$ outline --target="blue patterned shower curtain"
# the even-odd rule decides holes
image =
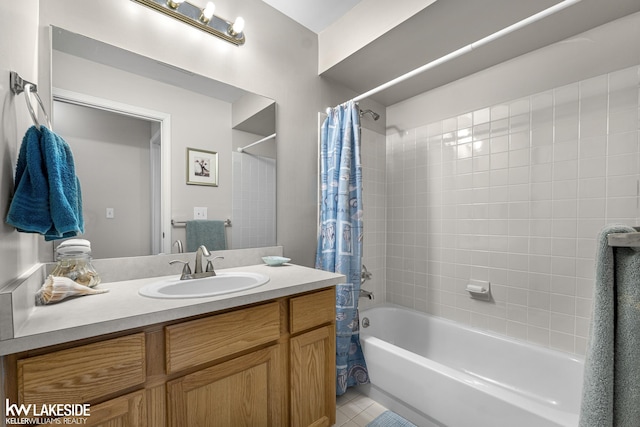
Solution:
[[[345,275],[347,282],[336,286],[336,367],[337,373],[336,389],[337,396],[346,393],[347,387],[370,382],[359,338],[359,326],[358,303],[362,262],[362,239],[363,235],[362,212],[362,170],[360,158],[360,120],[358,106],[352,101],[343,105],[328,110],[328,116],[321,127],[321,163],[320,167],[321,183],[321,204],[318,243],[316,258],[316,268]]]

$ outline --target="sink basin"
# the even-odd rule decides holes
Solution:
[[[269,281],[269,277],[263,274],[244,272],[231,272],[227,273],[219,273],[215,276],[197,279],[180,280],[179,278],[169,278],[158,281],[145,286],[139,290],[139,294],[143,296],[155,298],[191,298],[208,297],[242,291],[254,288],[265,284]]]

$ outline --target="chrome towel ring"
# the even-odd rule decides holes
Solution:
[[[40,127],[36,112],[33,107],[30,98],[30,94],[33,94],[44,115],[46,120],[46,124],[49,129],[52,129],[50,118],[48,116],[42,100],[37,92],[37,85],[23,79],[15,72],[11,71],[10,74],[10,87],[13,94],[16,95],[25,92],[25,99],[27,107],[33,122],[36,127]]]

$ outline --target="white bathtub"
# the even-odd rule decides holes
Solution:
[[[361,340],[372,384],[362,390],[374,398],[387,405],[420,426],[481,427],[517,427],[578,426],[584,360],[570,355],[467,327],[455,322],[392,305],[382,305],[361,312]]]

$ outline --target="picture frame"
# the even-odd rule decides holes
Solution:
[[[187,170],[186,184],[191,185],[218,186],[218,153],[214,151],[202,150],[188,147],[186,157],[186,172]]]

